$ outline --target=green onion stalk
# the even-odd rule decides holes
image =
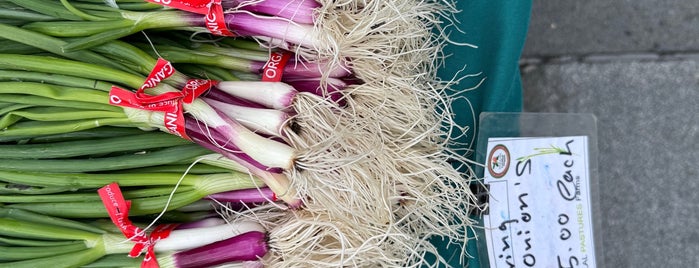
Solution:
[[[150,149],[179,146],[192,143],[175,136],[159,132],[144,132],[142,131],[135,134],[104,138],[86,138],[78,140],[58,142],[47,142],[16,145],[6,144],[0,144],[0,151],[4,152],[5,157],[16,159],[42,159],[65,158],[72,158],[82,156],[98,155],[118,152],[145,151]]]
[[[269,58],[268,52],[265,58],[247,59],[239,55],[239,49],[231,51],[226,49],[209,45],[203,45],[204,49],[193,50],[188,48],[182,48],[167,44],[156,44],[151,48],[150,44],[136,44],[145,51],[150,51],[151,56],[161,56],[175,63],[194,63],[202,65],[210,65],[228,69],[232,71],[238,71],[262,74],[266,62]],[[291,59],[282,70],[283,76],[300,77],[320,78],[323,76],[334,78],[341,78],[351,75],[349,66],[331,66],[327,63],[318,61],[312,62]]]
[[[19,188],[15,194],[6,194],[0,197],[6,207],[20,208],[48,215],[73,218],[83,218],[106,217],[106,212],[101,202],[93,202],[99,198],[95,190],[113,182],[130,189],[124,190],[126,196],[133,197],[133,204],[131,210],[132,215],[140,216],[159,213],[164,210],[174,210],[191,204],[215,194],[229,193],[235,191],[229,195],[240,196],[235,190],[262,188],[265,184],[245,173],[233,172],[210,174],[154,173],[121,173],[114,171],[107,173],[63,173],[47,172],[0,170],[0,181]],[[21,191],[25,189],[45,189],[54,191],[45,194],[32,194]]]
[[[54,16],[41,14],[41,13],[30,10],[27,9],[7,1],[0,2],[0,19],[8,21],[12,21],[17,22],[22,24],[31,21],[55,21],[60,19]]]
[[[100,126],[102,127],[93,128],[86,130],[76,131],[52,135],[32,135],[24,136],[4,137],[0,138],[0,142],[7,143],[15,143],[19,144],[30,143],[48,143],[52,142],[75,141],[85,139],[102,138],[119,137],[125,135],[132,135],[141,134],[143,130],[136,128],[130,128],[107,126]]]

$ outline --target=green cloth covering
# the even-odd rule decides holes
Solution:
[[[476,89],[460,92],[458,96],[464,96],[468,101],[461,99],[452,104],[456,122],[462,126],[470,126],[469,132],[456,140],[463,144],[468,144],[469,149],[475,149],[476,141],[478,117],[481,112],[522,112],[522,90],[518,63],[527,33],[532,0],[462,0],[457,2],[457,8],[461,11],[457,16],[459,20],[459,28],[462,32],[452,31],[450,35],[453,42],[475,45],[477,48],[461,45],[448,45],[443,52],[449,57],[445,60],[445,67],[439,70],[439,76],[444,80],[449,80],[467,75],[481,73],[477,76],[464,79],[454,89],[463,90],[474,87],[484,78],[483,82]],[[435,240],[433,243],[439,247],[443,257],[454,267],[461,267],[459,260],[462,245],[447,246],[445,242]],[[480,267],[476,243],[467,244],[467,251],[472,257],[468,263],[468,267]],[[473,159],[475,154],[471,153],[469,157]]]

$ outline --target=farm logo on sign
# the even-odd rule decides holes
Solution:
[[[510,154],[507,148],[504,145],[500,144],[492,148],[488,156],[487,163],[487,167],[489,172],[492,177],[496,178],[500,178],[504,176],[507,172],[509,168],[510,162]]]

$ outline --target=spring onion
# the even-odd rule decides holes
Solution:
[[[232,191],[213,194],[207,196],[206,199],[210,199],[225,203],[227,202],[238,203],[246,203],[250,204],[255,203],[262,203],[270,201],[276,201],[277,198],[273,191],[268,188],[262,188],[260,189],[245,189]]]
[[[182,251],[163,257],[158,257],[158,263],[163,267],[184,268],[209,267],[230,262],[255,261],[267,254],[268,250],[266,240],[267,238],[265,232],[255,231],[250,231],[228,239],[213,243],[197,248]]]
[[[137,186],[170,186],[170,189],[163,189],[160,194],[134,198],[132,210],[132,215],[147,215],[161,212],[166,205],[170,211],[185,206],[212,194],[242,189],[252,189],[264,185],[261,181],[254,180],[247,174],[237,172],[229,173],[198,175],[185,175],[183,180],[178,182],[183,175],[176,173],[126,173],[122,174],[114,173],[89,174],[85,173],[55,173],[0,170],[0,180],[5,182],[28,186],[52,188],[68,186],[72,189],[95,189],[113,182],[118,182],[122,187]],[[43,203],[21,203],[7,204],[7,207],[19,208],[49,215],[78,218],[101,217],[106,216],[106,212],[100,203],[70,200],[65,202]],[[183,188],[178,194],[174,195],[168,204],[169,198],[167,194],[179,182]],[[85,194],[96,200],[97,193],[91,192]],[[11,202],[13,197],[5,197]]]
[[[42,3],[33,0],[31,1],[22,1],[21,5],[47,15],[51,15],[58,11],[66,15],[66,19],[72,19],[73,21],[56,22],[52,24],[37,22],[25,25],[26,29],[54,36],[65,37],[74,37],[87,36],[82,39],[63,46],[66,51],[75,51],[86,48],[148,29],[155,29],[185,27],[205,27],[207,22],[204,15],[174,10],[136,11],[117,10],[110,14],[105,14],[104,20],[94,21],[78,21],[72,13],[68,12],[63,6],[41,7]],[[321,42],[316,37],[312,25],[294,23],[285,18],[257,15],[243,10],[224,13],[226,27],[239,36],[265,36],[308,47],[320,46]]]
[[[153,56],[158,55],[165,58],[174,63],[194,63],[202,65],[211,65],[235,71],[240,71],[261,74],[268,58],[257,60],[249,60],[236,56],[232,56],[226,54],[214,53],[204,53],[182,48],[178,48],[173,46],[156,44],[153,52],[149,53]],[[318,78],[324,75],[330,77],[344,77],[351,74],[350,68],[344,65],[332,66],[326,62],[304,61],[289,60],[291,61],[281,70],[285,75]],[[145,51],[149,51],[150,45],[139,45]]]
[[[47,251],[51,248],[45,248],[44,253],[50,256],[40,256],[41,252],[37,247],[26,248],[17,250],[26,254],[30,254],[31,258],[4,263],[13,267],[44,267],[52,262],[65,267],[73,267],[90,263],[108,254],[127,253],[131,250],[133,243],[122,243],[125,239],[122,234],[90,231],[55,225],[48,222],[29,221],[3,217],[0,221],[0,235],[26,239],[44,240],[83,241],[83,249],[73,243],[59,246],[61,250]],[[156,243],[154,248],[156,252],[177,250],[182,250],[204,246],[249,232],[256,231],[263,231],[262,226],[253,222],[242,222],[235,225],[226,224],[207,227],[180,229],[173,230],[168,237],[160,240]]]

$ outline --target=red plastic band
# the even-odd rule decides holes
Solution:
[[[214,80],[196,79],[192,79],[187,81],[187,82],[182,90],[183,94],[183,99],[182,97],[183,102],[188,104],[193,102],[193,101],[218,83],[218,82]]]
[[[269,59],[263,68],[262,73],[262,81],[277,82],[281,81],[283,73],[284,68],[289,60],[291,58],[292,54],[288,52],[272,52]]]
[[[182,103],[191,103],[198,97],[218,82],[210,80],[194,79],[187,81],[181,92],[169,92],[158,95],[149,95],[145,93],[145,89],[154,87],[167,78],[173,75],[175,71],[170,62],[163,59],[158,59],[156,65],[149,75],[144,83],[135,93],[115,86],[113,86],[109,94],[109,103],[113,105],[144,110],[164,112],[164,126],[170,133],[186,139],[191,140],[186,134]]]
[[[137,90],[137,95],[145,95],[144,90],[150,88],[156,87],[159,83],[172,76],[176,71],[170,62],[162,58],[158,58],[157,62],[149,74],[141,87]]]
[[[213,0],[210,4],[208,12],[206,13],[205,20],[207,28],[213,35],[234,37],[236,35],[230,31],[227,27],[224,14],[222,5],[220,0]]]
[[[125,200],[118,184],[113,183],[99,189],[98,193],[112,221],[124,235],[124,236],[138,244],[147,241],[147,236],[128,219],[128,213],[130,208],[131,202]]]
[[[166,224],[162,225],[158,225],[152,232],[149,237],[148,242],[149,243],[147,249],[146,254],[141,264],[141,268],[159,268],[155,254],[154,247],[157,241],[167,238],[170,234],[172,230],[173,230],[179,225],[175,224]]]
[[[234,37],[236,35],[228,29],[226,24],[221,0],[146,0],[146,1],[168,7],[199,14],[205,15],[205,24],[207,29],[214,35]]]
[[[164,6],[173,8],[194,13],[202,14],[206,14],[209,8],[207,6],[212,0],[146,0],[146,1]]]
[[[156,242],[169,236],[171,232],[177,225],[173,224],[160,225],[156,227],[152,233],[148,236],[141,229],[136,226],[128,219],[128,213],[132,202],[124,199],[123,195],[117,183],[112,183],[99,189],[98,193],[112,221],[120,230],[126,238],[135,243],[128,256],[134,258],[138,257],[145,249],[146,255],[142,262],[141,267],[155,268],[159,267],[155,257],[154,246]]]

